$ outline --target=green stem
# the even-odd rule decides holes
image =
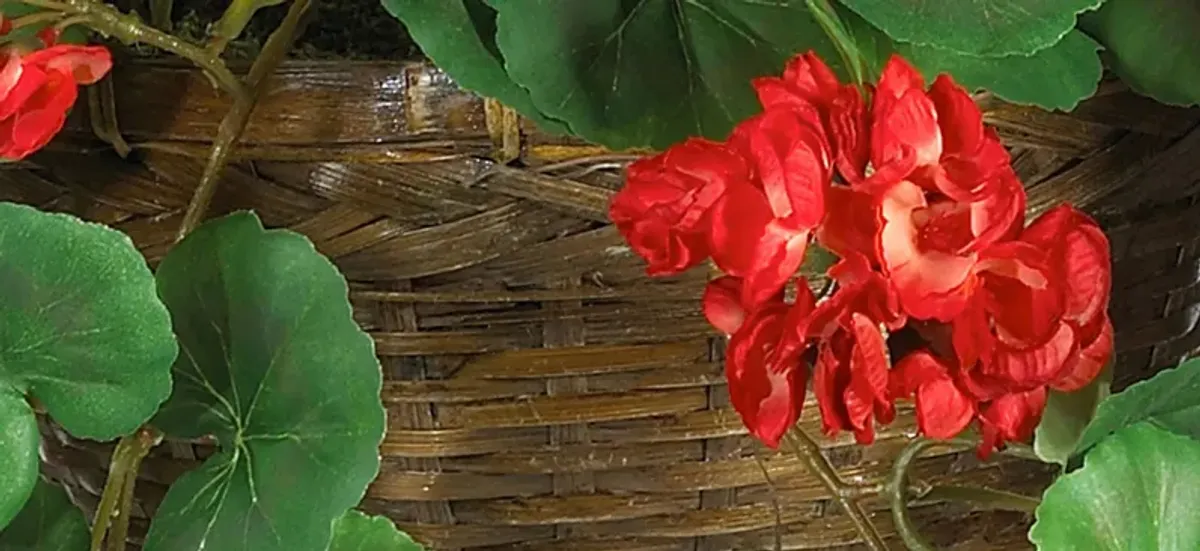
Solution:
[[[88,88],[88,103],[90,120],[94,135],[113,146],[118,155],[123,158],[127,157],[131,150],[130,146],[121,135],[117,119],[113,86],[110,74],[94,85]]]
[[[154,27],[167,31],[171,30],[172,24],[172,11],[174,0],[149,0],[149,8],[151,23]]]
[[[838,52],[854,84],[861,86],[865,82],[866,76],[865,64],[861,53],[857,46],[855,41],[839,18],[833,6],[826,0],[806,0],[809,11],[828,37],[830,38]]]
[[[291,5],[283,22],[270,36],[252,66],[246,80],[246,85],[251,92],[237,100],[223,119],[199,185],[188,206],[176,236],[177,241],[181,240],[199,224],[214,196],[219,178],[226,166],[235,143],[245,129],[265,82],[285,57],[301,28],[310,5],[310,0],[297,0]]]
[[[12,29],[14,30],[33,25],[48,23],[60,20],[63,16],[61,12],[51,11],[42,11],[11,19]]]
[[[784,436],[784,440],[792,449],[796,456],[804,462],[810,472],[816,476],[831,494],[832,498],[843,508],[868,548],[873,551],[887,551],[887,545],[857,501],[861,497],[877,494],[881,491],[881,487],[870,485],[854,485],[844,482],[821,452],[820,447],[813,438],[797,426]]]
[[[128,463],[119,501],[116,510],[116,516],[113,520],[107,539],[109,551],[125,551],[129,525],[131,516],[138,472],[142,461],[153,447],[162,442],[163,434],[156,429],[146,427],[139,430],[133,437],[134,442],[129,452]]]
[[[213,27],[209,42],[206,48],[211,53],[220,54],[228,44],[241,35],[247,25],[257,11],[263,8],[280,4],[286,0],[232,0],[220,19]]]
[[[217,83],[236,99],[246,96],[245,89],[220,58],[191,43],[145,24],[134,14],[126,14],[99,0],[19,0],[29,5],[57,11],[79,17],[80,22],[105,35],[113,37],[127,44],[136,43],[147,44],[190,60],[211,75]]]
[[[936,444],[936,442],[917,438],[908,444],[894,463],[887,489],[895,527],[906,547],[911,551],[934,551],[933,547],[921,535],[912,522],[907,508],[908,490],[908,471],[911,465],[924,450]]]
[[[984,506],[991,509],[1033,513],[1041,503],[1039,499],[1001,490],[987,488],[951,485],[933,487],[919,498],[924,501],[965,501]]]

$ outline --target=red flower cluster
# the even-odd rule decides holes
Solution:
[[[725,143],[692,139],[630,166],[625,187],[615,196],[609,214],[634,251],[647,260],[650,275],[673,275],[711,258],[726,275],[709,283],[703,298],[704,314],[717,329],[731,335],[725,367],[733,404],[752,433],[772,448],[799,417],[812,364],[812,384],[827,435],[851,430],[861,444],[873,442],[875,424],[893,420],[896,399],[915,397],[919,429],[930,438],[951,438],[978,419],[984,439],[982,455],[1010,441],[1027,440],[1039,421],[1049,389],[1072,391],[1092,381],[1112,354],[1112,329],[1107,314],[1111,273],[1108,241],[1092,219],[1068,206],[1057,207],[1025,227],[1025,193],[1002,144],[966,91],[943,74],[927,90],[923,77],[899,56],[890,59],[878,84],[863,91],[841,82],[816,54],[795,56],[781,78],[762,78],[753,82],[764,111],[738,125]],[[797,272],[813,239],[840,258],[827,273],[836,291],[818,300]],[[892,359],[899,335],[915,337],[919,345]],[[785,287],[797,279],[795,299],[785,300]]]
[[[13,47],[0,50],[0,160],[20,160],[45,146],[64,126],[67,113],[78,97],[78,86],[95,83],[111,69],[112,62],[110,52],[105,47],[64,44],[55,45],[56,33],[40,33],[48,47],[30,52],[25,52]]]

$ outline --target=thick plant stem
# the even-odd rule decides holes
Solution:
[[[216,82],[236,99],[244,97],[246,93],[242,85],[220,58],[191,43],[145,24],[134,14],[126,14],[101,0],[19,0],[29,5],[57,11],[73,16],[78,16],[79,22],[105,35],[113,37],[125,43],[141,43],[153,46],[187,59],[204,69]]]
[[[907,505],[908,495],[908,482],[907,477],[910,466],[920,455],[926,449],[936,444],[936,442],[922,439],[915,439],[906,446],[894,463],[887,489],[894,522],[897,531],[905,545],[911,551],[934,551],[933,547],[921,536],[909,517]]]
[[[125,548],[136,480],[140,463],[153,447],[161,442],[163,434],[154,429],[147,427],[121,439],[114,450],[110,464],[109,473],[93,523],[90,546],[90,551],[102,551],[104,541],[107,537],[109,551],[123,551]]]
[[[291,5],[283,22],[270,36],[252,66],[246,79],[246,85],[251,92],[237,100],[223,119],[199,185],[188,206],[176,237],[180,241],[200,223],[211,202],[221,175],[225,168],[235,143],[245,129],[265,82],[283,60],[298,34],[310,6],[310,0],[297,0]]]
[[[921,496],[921,500],[934,501],[962,501],[974,503],[995,510],[1003,510],[1029,513],[1033,513],[1041,503],[1039,499],[1001,490],[977,487],[950,485],[945,486],[933,486]]]
[[[286,0],[232,0],[220,19],[212,27],[212,31],[206,49],[213,54],[219,54],[224,51],[227,45],[242,34],[247,24],[258,10],[283,3]]]
[[[851,485],[842,481],[832,466],[821,452],[818,444],[806,433],[798,427],[794,427],[784,438],[793,451],[806,465],[809,471],[816,476],[831,494],[832,498],[842,507],[863,539],[866,546],[873,551],[887,551],[886,543],[856,500],[862,497],[879,493],[880,488],[876,486],[863,486]]]
[[[839,18],[834,8],[828,0],[806,0],[809,11],[836,48],[853,82],[860,87],[865,81],[866,75],[865,64],[861,53],[855,41]]]

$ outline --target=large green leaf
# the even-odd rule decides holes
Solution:
[[[926,74],[949,73],[962,85],[969,89],[986,89],[1003,99],[1014,103],[1035,105],[1043,108],[1067,110],[1072,109],[1082,100],[1094,94],[1104,71],[1098,55],[1099,45],[1079,31],[1071,31],[1056,44],[1029,56],[976,57],[934,47],[905,44],[899,46],[899,51]]]
[[[1109,364],[1090,384],[1074,392],[1067,393],[1051,390],[1040,422],[1035,431],[1033,448],[1038,457],[1047,462],[1066,465],[1072,456],[1086,428],[1094,417],[1099,403],[1108,396],[1110,391],[1112,370]]]
[[[125,234],[66,215],[45,213],[23,205],[0,203],[0,428],[0,527],[13,517],[36,482],[37,439],[33,413],[23,396],[34,395],[66,430],[79,437],[106,440],[131,432],[152,415],[171,390],[169,369],[178,352],[166,309],[156,295],[153,277],[139,253]]]
[[[779,74],[786,60],[796,53],[814,49],[826,60],[836,66],[837,52],[807,10],[804,0],[591,0],[580,2],[556,0],[489,0],[498,13],[496,38],[511,78],[528,89],[536,106],[549,116],[566,121],[577,135],[613,148],[649,146],[662,148],[693,134],[722,140],[735,123],[759,110],[750,82],[755,77]]]
[[[334,535],[328,551],[422,551],[422,547],[406,534],[398,530],[390,519],[382,516],[369,517],[356,510],[350,510],[338,521],[334,528]]]
[[[329,544],[333,522],[360,500],[379,467],[378,447],[383,437],[385,417],[380,397],[382,377],[371,339],[357,327],[352,317],[346,283],[333,265],[299,234],[281,230],[265,231],[254,214],[238,213],[201,225],[163,259],[158,271],[159,292],[170,309],[183,352],[174,367],[177,387],[153,423],[173,437],[192,438],[211,433],[219,440],[221,450],[196,471],[187,474],[172,486],[152,523],[145,547],[146,551],[180,551],[208,549],[251,549],[255,551],[321,551]]]
[[[0,551],[87,551],[90,542],[89,527],[82,511],[71,503],[62,488],[39,478],[30,498],[18,515],[0,534]]]
[[[38,454],[39,436],[36,420],[32,411],[23,397],[9,390],[0,390],[0,481],[0,523],[0,528],[6,526],[21,509],[33,490],[38,474]]]
[[[1103,441],[1086,455],[1082,469],[1061,477],[1046,491],[1036,512],[1037,520],[1030,532],[1030,539],[1040,550],[1055,551],[1069,550],[1108,551],[1152,550],[1159,551],[1194,551],[1200,548],[1200,528],[1196,507],[1200,500],[1200,442],[1163,430],[1146,422],[1123,429]]]
[[[1109,397],[1099,405],[1095,416],[1080,439],[1076,453],[1082,452],[1093,446],[1106,436],[1127,426],[1144,421],[1149,421],[1167,430],[1200,439],[1200,359],[1192,359],[1175,368],[1162,371],[1149,380],[1139,382]]]
[[[1200,3],[1195,0],[1108,0],[1100,10],[1080,16],[1080,27],[1099,41],[1107,50],[1106,59],[1113,70],[1135,90],[1165,103],[1188,105],[1200,104],[1200,33]]]
[[[456,84],[482,95],[495,98],[534,121],[544,130],[552,132],[565,132],[566,128],[562,123],[544,115],[535,107],[528,91],[514,82],[505,71],[504,62],[495,43],[496,25],[496,12],[482,0],[382,0],[383,7],[404,24],[413,40],[421,46],[422,52],[455,79]]]
[[[1076,14],[1099,6],[1104,0],[840,0],[844,4],[896,40],[977,56],[1030,55],[1055,44],[1076,26]]]

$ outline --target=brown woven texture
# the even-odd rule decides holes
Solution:
[[[729,403],[722,376],[723,339],[712,333],[697,308],[706,273],[701,269],[673,279],[651,280],[606,219],[606,205],[620,181],[620,155],[525,127],[521,135],[505,131],[505,111],[457,88],[439,71],[421,63],[290,63],[272,81],[222,182],[212,214],[253,208],[269,226],[290,228],[308,236],[349,278],[357,319],[374,338],[387,377],[383,397],[390,415],[381,471],[362,508],[387,515],[432,549],[608,550],[853,549],[857,538],[851,524],[799,462],[749,440]],[[1099,95],[1069,115],[981,100],[988,117],[1009,144],[1028,190],[1031,215],[1066,200],[1097,214],[1111,237],[1116,265],[1112,312],[1117,331],[1118,387],[1177,363],[1200,344],[1200,204],[1200,113],[1162,106],[1107,83]],[[207,147],[228,104],[197,71],[178,65],[144,61],[118,65],[114,78],[121,129],[139,153],[124,161],[90,137],[85,109],[78,110],[65,136],[29,162],[0,169],[0,197],[103,222],[128,233],[152,263],[166,252],[203,167]],[[959,504],[925,504],[914,510],[925,531],[940,546],[957,549],[1023,549],[1028,516],[976,511]],[[1037,494],[1049,480],[1048,468],[1007,458],[980,464],[971,452],[946,448],[917,463],[915,477],[934,483],[978,484]],[[64,481],[78,502],[95,504],[110,446],[73,441],[47,425],[44,450],[50,474]],[[910,410],[869,447],[856,447],[848,437],[822,443],[845,477],[880,480],[914,426]],[[176,443],[160,447],[144,465],[137,512],[141,530],[172,480],[203,456],[207,447]],[[870,504],[880,529],[899,549],[890,518],[882,502]],[[520,162],[499,166],[488,158],[502,148],[520,148]],[[817,434],[816,408],[808,406],[801,423]]]

